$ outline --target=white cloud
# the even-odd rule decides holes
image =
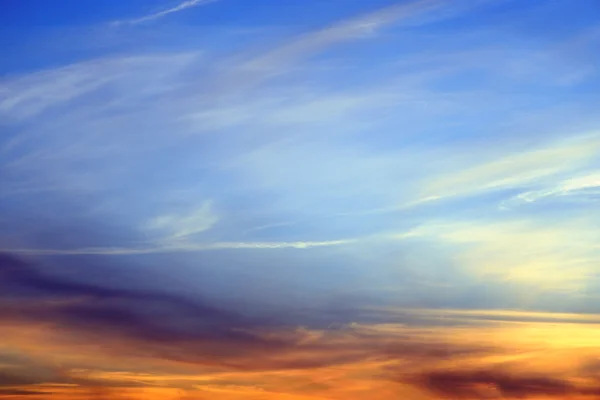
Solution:
[[[223,80],[233,87],[245,86],[252,86],[267,78],[281,73],[287,67],[297,65],[299,60],[308,58],[334,45],[367,37],[372,37],[374,33],[385,27],[404,20],[429,14],[436,11],[445,10],[465,11],[465,7],[457,7],[444,0],[418,0],[413,2],[397,4],[379,9],[373,12],[364,14],[332,24],[325,28],[302,35],[270,51],[236,64],[233,69],[233,75]]]
[[[547,198],[565,197],[583,199],[591,193],[600,193],[600,172],[591,172],[586,174],[576,176],[565,179],[553,185],[547,186],[542,189],[524,192],[510,199],[502,204],[502,208],[507,208],[513,205],[523,203],[532,203]]]
[[[151,245],[144,247],[96,247],[73,249],[53,249],[31,248],[16,248],[0,249],[2,251],[22,254],[37,255],[126,255],[147,254],[170,253],[193,252],[217,250],[253,249],[257,250],[280,249],[308,249],[318,247],[338,246],[350,244],[357,241],[354,239],[339,239],[341,240],[321,241],[268,242],[223,242],[201,243],[181,243],[162,245]]]
[[[600,150],[600,135],[596,134],[581,136],[546,147],[503,156],[494,160],[473,165],[447,173],[442,174],[424,184],[417,202],[436,200],[457,196],[466,196],[491,191],[505,189],[514,189],[551,182],[555,182],[556,176],[567,173],[571,173],[595,158]]]
[[[187,0],[174,7],[138,18],[128,20],[124,20],[118,21],[113,22],[114,25],[131,24],[133,25],[147,22],[159,19],[170,14],[182,11],[190,8],[208,4],[213,3],[220,0]]]
[[[210,201],[204,201],[200,207],[184,214],[167,214],[156,217],[150,220],[147,225],[148,229],[161,232],[166,233],[166,240],[179,240],[211,229],[219,220],[219,219],[213,208],[213,203]]]
[[[56,106],[90,93],[110,83],[117,84],[113,87],[118,89],[121,96],[131,98],[132,94],[140,98],[159,91],[181,71],[198,58],[199,51],[165,54],[159,54],[140,56],[110,57],[97,59],[9,78],[0,81],[0,112],[11,118],[27,120],[52,107]],[[149,80],[153,81],[153,85],[140,85]],[[137,83],[134,93],[127,90]]]

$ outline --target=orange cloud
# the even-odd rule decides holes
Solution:
[[[2,337],[6,348],[17,349],[21,358],[2,362],[0,383],[3,397],[38,399],[101,399],[105,398],[150,399],[360,399],[371,398],[392,399],[402,395],[418,399],[587,399],[600,397],[600,340],[597,323],[493,321],[483,321],[473,318],[463,324],[448,326],[387,324],[355,325],[333,331],[261,332],[262,336],[280,339],[288,336],[293,344],[275,351],[258,352],[238,347],[229,355],[221,354],[218,364],[211,357],[185,356],[206,345],[200,341],[157,348],[152,343],[91,335],[76,336],[82,333],[62,331],[55,332],[45,324],[13,325],[3,324]],[[501,317],[515,315],[496,311],[489,314]],[[543,319],[552,319],[553,314],[535,314]],[[181,352],[182,357],[162,356]]]
[[[594,315],[488,310],[362,309],[372,317],[369,323],[346,323],[334,329],[315,326],[298,327],[275,318],[253,318],[221,309],[217,305],[184,299],[171,294],[137,291],[64,281],[41,273],[34,268],[10,257],[5,257],[0,272],[10,285],[0,296],[0,397],[15,399],[110,399],[327,400],[392,399],[403,398],[419,400],[531,399],[544,400],[600,398],[600,319]]]

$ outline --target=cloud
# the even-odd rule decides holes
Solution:
[[[432,371],[424,374],[418,378],[418,384],[437,395],[457,399],[505,398],[511,399],[537,398],[541,396],[547,396],[553,398],[563,398],[576,395],[595,396],[600,395],[600,384],[590,387],[580,387],[565,380],[548,377],[523,374],[514,374],[507,371],[483,370],[473,371]]]
[[[492,161],[488,161],[464,168],[457,168],[451,172],[442,174],[438,177],[426,182],[421,193],[422,198],[415,203],[458,196],[471,196],[487,192],[511,189],[516,189],[550,183],[562,174],[571,173],[585,166],[595,158],[600,146],[600,138],[594,133],[564,140],[558,143],[544,146],[540,148],[504,155]]]
[[[595,245],[598,239],[598,230],[583,221],[573,221],[565,222],[542,220],[465,220],[437,224],[433,222],[424,224],[413,231],[413,237],[432,238],[444,244],[453,246],[462,267],[467,269],[470,273],[483,278],[525,284],[547,289],[574,291],[579,290],[593,276],[599,255]]]
[[[111,24],[116,25],[122,25],[126,24],[131,25],[135,25],[152,21],[159,19],[173,13],[176,13],[190,8],[195,7],[206,5],[219,1],[220,0],[187,0],[174,7],[161,11],[141,17],[127,20],[115,21]]]
[[[507,208],[525,203],[533,203],[538,201],[568,199],[578,201],[594,200],[599,191],[600,185],[600,173],[597,172],[571,177],[541,189],[524,192],[500,204],[502,208]]]
[[[301,60],[310,58],[328,47],[349,41],[370,37],[379,30],[387,26],[444,10],[449,11],[453,9],[465,11],[464,7],[449,6],[447,2],[439,0],[418,0],[412,2],[397,4],[386,7],[332,24],[325,28],[302,35],[272,50],[251,58],[244,60],[233,68],[233,75],[227,73],[223,80],[228,85],[241,86],[245,88],[251,87],[256,85],[264,80],[284,72],[287,66],[294,65]],[[429,22],[436,19],[434,16]],[[442,18],[438,13],[437,18]]]
[[[179,240],[209,230],[217,223],[219,219],[213,209],[213,203],[210,201],[204,201],[200,207],[186,214],[180,215],[169,214],[156,217],[149,221],[147,227],[152,230],[166,231],[167,235],[164,240]]]
[[[125,102],[145,97],[154,93],[162,93],[169,87],[168,82],[192,64],[201,53],[197,50],[175,54],[147,54],[127,55],[120,57],[99,57],[95,59],[10,77],[2,80],[3,87],[0,93],[0,112],[11,119],[31,121],[46,111],[66,104],[75,99],[90,101],[87,97],[103,88],[112,87],[118,90],[119,103]],[[144,82],[148,80],[155,80],[155,86],[142,88],[138,87],[133,93],[128,90],[131,84]],[[104,106],[109,109],[116,104],[110,102]],[[80,103],[78,109],[87,108]]]
[[[527,320],[512,312],[491,311],[490,315],[515,317],[515,321],[481,320],[467,310],[458,310],[453,314],[463,314],[464,320],[431,325],[430,317],[436,315],[443,319],[448,313],[443,310],[432,310],[421,320],[423,310],[414,310],[411,317],[399,317],[392,312],[383,313],[379,322],[345,322],[336,328],[295,327],[293,313],[284,318],[241,318],[228,312],[215,314],[195,313],[194,303],[177,296],[169,297],[156,293],[110,289],[96,285],[83,285],[66,281],[40,272],[30,265],[4,255],[3,283],[14,288],[3,292],[0,331],[8,344],[28,353],[31,363],[26,365],[13,356],[3,386],[15,390],[42,391],[50,399],[70,395],[89,395],[93,389],[99,393],[121,395],[134,399],[161,398],[184,393],[193,398],[228,396],[233,399],[254,395],[264,399],[303,399],[316,398],[360,400],[368,393],[383,398],[411,397],[436,400],[441,396],[465,399],[499,396],[509,399],[528,398],[543,395],[551,399],[562,399],[565,395],[591,397],[599,392],[591,361],[598,352],[597,323],[582,325],[539,312],[539,321]],[[9,302],[15,291],[21,291],[19,304]],[[116,310],[127,311],[127,317],[115,318]],[[73,306],[81,307],[80,312],[74,312]]]
[[[237,313],[224,310],[197,299],[191,300],[173,294],[138,290],[118,289],[91,283],[86,283],[54,277],[40,272],[36,267],[7,254],[2,254],[0,260],[0,273],[3,278],[3,305],[0,318],[16,321],[33,321],[62,324],[70,329],[86,331],[91,335],[104,333],[137,340],[143,340],[153,343],[181,343],[191,340],[198,340],[226,342],[254,343],[259,347],[267,343],[259,336],[248,331],[252,328],[269,326],[265,321],[258,322]],[[13,302],[13,300],[23,296],[29,297],[29,301]],[[273,346],[279,346],[278,341],[273,339]],[[218,353],[212,356],[218,358]]]
[[[202,243],[188,243],[184,242],[164,245],[160,244],[146,247],[98,247],[71,249],[18,248],[4,249],[1,251],[10,251],[21,254],[42,255],[114,255],[141,254],[173,253],[178,252],[193,252],[228,249],[283,249],[287,248],[304,249],[316,247],[336,246],[350,244],[357,240],[352,239],[341,239],[343,240],[317,241],[279,242],[224,242]]]
[[[463,323],[486,325],[486,321],[499,322],[542,323],[595,324],[600,324],[600,315],[594,314],[590,314],[547,312],[520,310],[508,310],[500,309],[496,310],[484,309],[455,309],[447,308],[437,309],[415,308],[385,307],[386,308],[376,307],[367,307],[365,310],[375,315],[380,311],[389,318],[399,318],[402,320],[408,320],[415,319],[429,323],[434,323],[437,321],[451,322],[460,324]]]
[[[32,390],[28,390],[16,388],[0,388],[0,397],[19,398],[16,396],[39,396],[50,395],[53,393],[49,392]]]

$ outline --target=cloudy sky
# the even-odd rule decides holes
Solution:
[[[0,399],[175,399],[360,400],[600,399],[600,112],[600,5],[597,0],[305,0],[2,0],[0,8]]]

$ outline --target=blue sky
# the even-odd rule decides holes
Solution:
[[[566,278],[579,290],[594,284],[597,232],[595,202],[598,184],[597,57],[592,50],[600,39],[594,3],[486,1],[470,2],[390,2],[332,1],[303,3],[223,1],[189,2],[59,2],[57,6],[35,0],[5,3],[3,39],[27,46],[8,46],[0,108],[2,115],[3,208],[9,211],[2,225],[3,247],[35,255],[53,254],[122,255],[169,253],[184,265],[194,265],[209,250],[212,258],[244,252],[239,268],[259,280],[270,280],[252,260],[278,251],[277,284],[332,295],[338,290],[404,298],[406,270],[427,270],[427,279],[461,290],[465,274],[483,285],[561,290]],[[84,235],[40,235],[36,230],[54,230],[53,224],[108,231],[101,239]],[[391,255],[398,251],[419,254],[417,266],[406,265]],[[534,256],[556,260],[540,267],[529,258]],[[556,253],[578,260],[572,271]],[[461,278],[454,281],[444,270],[455,267]],[[300,265],[306,253],[319,267]],[[491,261],[504,254],[515,254],[499,265]],[[193,283],[202,274],[184,269]],[[48,227],[34,226],[37,219],[47,220]]]
[[[435,0],[398,1],[333,0],[294,2],[267,0],[139,0],[123,1],[64,0],[4,0],[0,6],[0,209],[0,248],[61,279],[198,297],[252,313],[313,309],[312,320],[340,319],[340,323],[354,322],[369,307],[585,313],[599,313],[600,200],[600,51],[600,9],[597,1]]]

